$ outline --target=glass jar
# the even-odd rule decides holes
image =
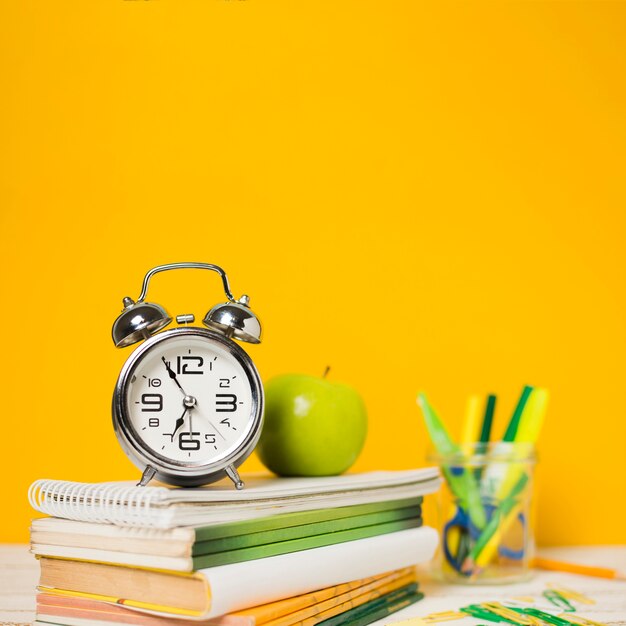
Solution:
[[[471,584],[516,582],[530,578],[535,547],[534,534],[533,484],[536,458],[533,444],[497,442],[463,446],[458,453],[446,456],[432,454],[427,458],[439,466],[445,481],[438,495],[437,515],[439,520],[441,543],[437,558],[439,571],[443,579],[453,582]]]

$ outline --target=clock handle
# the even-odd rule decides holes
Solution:
[[[230,290],[229,282],[226,273],[221,267],[212,264],[192,262],[183,262],[179,263],[172,263],[157,266],[148,271],[143,280],[142,290],[136,302],[143,302],[146,296],[150,280],[155,274],[165,271],[180,269],[202,269],[214,271],[221,276],[225,293],[230,302],[235,302],[235,298]]]
[[[114,323],[112,331],[113,341],[117,347],[126,347],[149,337],[169,324],[173,320],[162,306],[145,301],[150,281],[155,274],[165,271],[180,269],[201,269],[215,271],[221,276],[224,290],[228,300],[226,303],[216,305],[207,313],[203,321],[206,326],[229,337],[245,342],[260,343],[261,327],[259,320],[249,308],[249,296],[243,295],[236,301],[231,291],[226,273],[221,267],[212,264],[191,262],[182,262],[161,265],[154,267],[144,276],[141,292],[136,302],[127,297],[123,299],[124,309]]]

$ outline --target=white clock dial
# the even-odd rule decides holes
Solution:
[[[238,360],[216,341],[200,336],[177,335],[155,344],[143,355],[132,370],[125,398],[128,417],[136,438],[156,456],[177,464],[202,465],[218,462],[233,452],[246,438],[253,424],[254,410],[252,392],[246,372]]]

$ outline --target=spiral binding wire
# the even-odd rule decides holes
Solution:
[[[167,504],[168,489],[163,487],[138,487],[115,483],[103,483],[95,484],[42,479],[34,482],[29,488],[28,497],[31,506],[36,510],[49,515],[73,520],[122,525],[166,528],[174,512]]]

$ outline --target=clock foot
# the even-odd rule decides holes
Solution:
[[[244,483],[241,479],[234,465],[232,465],[225,468],[225,471],[228,477],[232,480],[235,485],[236,489],[239,490],[244,488]]]
[[[140,486],[145,487],[156,474],[156,469],[148,464],[145,468],[140,481],[136,486]]]

